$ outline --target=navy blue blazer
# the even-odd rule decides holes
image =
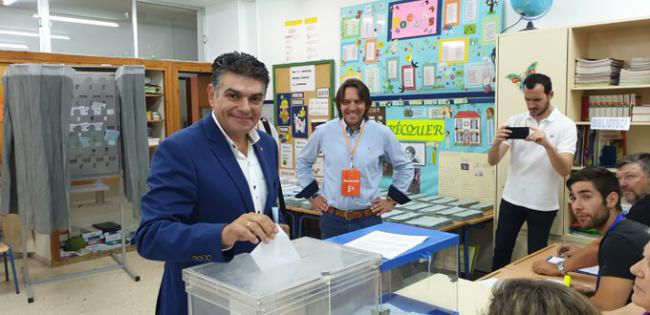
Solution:
[[[199,122],[172,135],[162,142],[154,154],[147,183],[150,189],[142,198],[142,221],[133,239],[139,254],[148,259],[165,261],[164,274],[157,301],[157,314],[187,314],[187,299],[181,269],[207,262],[228,262],[235,254],[251,251],[254,247],[250,242],[237,242],[231,250],[223,252],[221,248],[221,232],[224,226],[245,213],[254,211],[254,206],[246,180],[223,134],[214,121],[212,115],[208,115]],[[264,210],[271,217],[271,207],[275,205],[280,184],[278,172],[278,152],[276,142],[266,133],[258,131],[260,139],[253,147],[262,169],[266,182],[268,194]]]

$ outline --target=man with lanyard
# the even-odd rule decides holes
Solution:
[[[599,269],[596,290],[590,300],[602,311],[617,309],[629,303],[632,291],[634,277],[629,268],[642,258],[644,246],[650,239],[646,226],[638,222],[624,219],[620,204],[620,186],[615,174],[604,168],[586,168],[572,174],[567,181],[566,185],[570,192],[571,209],[582,228],[595,228],[603,237],[598,250],[598,261]],[[560,267],[561,274],[566,274],[566,270]]]
[[[624,218],[639,222],[647,226],[650,225],[650,153],[638,153],[624,156],[617,164],[617,175],[622,191],[624,197],[632,206],[630,210]],[[541,260],[534,263],[533,269],[536,273],[545,275],[558,276],[561,274],[559,268],[568,272],[598,264],[598,251],[601,239],[596,239],[586,246],[582,248],[574,245],[564,245],[558,250],[558,255],[568,257],[560,266],[550,263],[545,260]]]
[[[406,157],[396,137],[389,128],[374,121],[369,120],[368,111],[371,105],[369,89],[363,82],[357,79],[348,79],[339,88],[336,95],[336,102],[339,118],[331,120],[317,128],[302,151],[297,154],[297,175],[302,191],[295,196],[309,199],[313,208],[322,212],[320,223],[322,238],[329,238],[369,226],[381,223],[380,215],[393,209],[396,203],[402,204],[411,200],[404,194],[413,176],[413,165]],[[393,180],[386,196],[379,196],[379,184],[382,178],[382,161],[385,159],[393,165]],[[319,188],[312,174],[312,167],[317,157],[322,152],[324,156],[324,176],[323,187]]]

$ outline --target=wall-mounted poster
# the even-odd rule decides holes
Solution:
[[[409,160],[416,166],[426,166],[426,150],[425,143],[411,142],[400,142],[400,144],[408,160]]]
[[[439,0],[407,0],[389,3],[388,32],[388,40],[413,38],[436,35],[440,34],[441,14],[440,10],[441,6]]]
[[[278,93],[276,96],[276,103],[278,107],[276,110],[277,116],[278,114],[277,121],[277,126],[290,126],[291,124],[290,118],[291,119],[289,111],[290,107],[291,93]]]
[[[291,116],[293,121],[293,125],[292,132],[294,138],[307,138],[307,134],[308,132],[307,128],[308,116],[306,106],[291,106]]]

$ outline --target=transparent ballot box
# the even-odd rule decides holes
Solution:
[[[235,256],[230,263],[210,263],[183,269],[183,278],[188,296],[188,314],[333,314],[337,315],[358,314],[378,314],[380,297],[380,269],[381,257],[375,254],[324,241],[304,237],[292,241],[301,259],[261,271],[257,266],[250,255],[246,253]]]
[[[331,238],[327,241],[359,248],[359,241],[378,231],[397,235],[396,240],[388,239],[380,246],[374,246],[370,243],[366,250],[378,253],[383,249],[392,246],[391,242],[395,241],[397,247],[399,236],[419,236],[426,237],[422,242],[396,256],[386,252],[382,253],[381,271],[381,302],[379,314],[458,314],[458,289],[459,259],[458,252],[459,238],[456,234],[392,222],[385,222],[380,224]],[[418,294],[400,294],[403,292],[412,293],[416,290]],[[421,285],[426,282],[426,286]]]

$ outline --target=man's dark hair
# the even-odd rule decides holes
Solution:
[[[544,88],[544,93],[548,95],[551,90],[552,92],[552,84],[551,79],[547,76],[543,74],[539,73],[533,73],[526,77],[523,83],[524,86],[529,89],[534,89],[537,84],[541,84]]]
[[[642,153],[638,153],[627,155],[623,157],[617,162],[616,166],[617,170],[627,164],[633,164],[635,163],[639,165],[647,176],[650,177],[650,153],[644,152]]]
[[[360,99],[366,104],[365,109],[363,117],[364,121],[369,119],[368,112],[372,104],[368,87],[360,80],[355,78],[351,78],[342,83],[337,91],[335,100],[339,116],[342,120],[343,116],[341,109],[341,105],[344,99],[346,89],[351,87],[357,89]]]
[[[588,167],[575,172],[570,175],[566,183],[567,188],[570,190],[574,183],[586,181],[591,182],[603,199],[603,203],[606,203],[605,198],[614,191],[619,197],[616,205],[616,209],[621,210],[621,188],[619,182],[614,173],[603,167]]]
[[[269,73],[264,63],[263,63],[253,56],[242,52],[231,52],[229,53],[225,53],[217,57],[212,64],[212,81],[213,87],[218,88],[220,83],[219,81],[225,72],[229,72],[251,78],[259,81],[263,83],[265,88],[268,86],[270,80],[269,77]]]

